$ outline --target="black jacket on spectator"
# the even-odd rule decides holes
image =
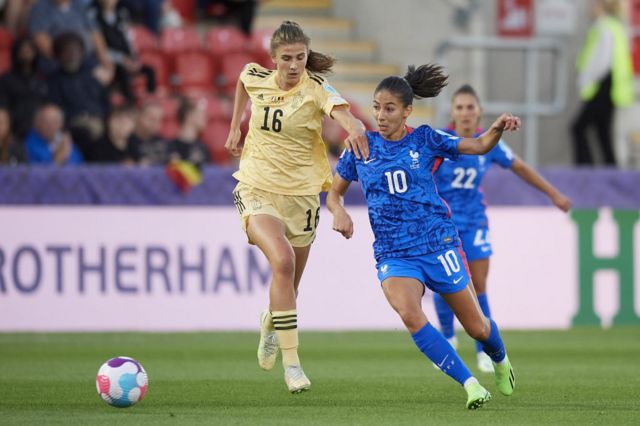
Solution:
[[[121,7],[116,9],[115,21],[109,22],[106,20],[100,8],[94,4],[90,12],[98,26],[105,40],[107,46],[110,53],[117,52],[127,57],[132,56],[133,52],[126,34],[129,21],[129,14],[127,10]]]
[[[32,127],[33,118],[38,107],[46,103],[48,90],[46,82],[36,71],[35,60],[32,69],[31,73],[26,73],[17,66],[17,54],[20,42],[15,42],[12,48],[12,62],[13,66],[11,70],[0,77],[0,105],[6,106],[11,111],[12,121],[12,128],[15,134],[19,139],[23,139]]]
[[[153,137],[148,140],[143,140],[134,133],[129,138],[129,145],[131,149],[136,150],[139,154],[139,159],[141,163],[148,165],[163,165],[167,163],[168,157],[168,142],[160,137],[159,136]]]
[[[210,161],[209,152],[205,144],[199,141],[194,141],[190,142],[176,139],[170,143],[168,148],[169,152],[169,159],[178,159],[192,163],[198,166],[201,166]]]
[[[65,113],[67,122],[71,122],[76,118],[84,115],[88,115],[102,118],[106,117],[110,109],[109,97],[107,91],[85,66],[81,70],[75,73],[69,73],[60,69],[50,75],[47,81],[48,82],[49,94],[51,101],[61,107]]]
[[[112,143],[108,136],[104,136],[98,141],[97,141],[89,159],[90,162],[99,163],[117,163],[130,162],[137,163],[140,159],[140,154],[136,145],[129,142],[125,150],[121,150]]]

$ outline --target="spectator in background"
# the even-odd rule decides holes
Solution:
[[[37,0],[0,0],[0,11],[2,12],[4,24],[11,33],[15,36],[21,36],[26,31],[27,27],[28,18],[30,10]]]
[[[3,107],[0,107],[0,165],[14,165],[26,162],[26,153],[23,145],[16,140],[12,134],[11,129],[11,120],[9,110]]]
[[[220,19],[226,23],[230,21],[239,27],[246,35],[250,36],[257,6],[258,6],[259,0],[198,0],[199,8],[207,14]]]
[[[97,60],[101,64],[104,74],[113,73],[113,68],[104,39],[94,23],[90,19],[86,12],[86,8],[81,0],[38,0],[31,11],[29,19],[29,31],[34,40],[40,54],[48,60],[42,65],[47,73],[52,69],[54,55],[53,40],[62,34],[71,32],[79,34],[84,44],[84,52],[87,56],[87,64],[91,69]]]
[[[168,28],[178,28],[184,25],[182,17],[179,13],[173,6],[170,0],[164,0],[162,4],[161,11],[161,15],[160,26],[161,30]]]
[[[154,33],[159,34],[161,26],[162,10],[164,0],[121,0],[120,5],[128,10],[134,21],[141,22]]]
[[[104,84],[87,68],[82,66],[82,59],[84,53],[82,39],[76,33],[63,33],[57,37],[54,43],[54,52],[59,65],[58,70],[51,74],[47,81],[51,101],[62,108],[67,118],[67,125],[84,156],[89,158],[93,143],[102,136],[104,128],[104,121],[109,112],[110,104],[107,91]]]
[[[26,141],[27,155],[29,164],[51,165],[77,165],[83,163],[83,156],[73,143],[69,133],[63,132],[64,116],[63,111],[57,106],[52,104],[48,104],[41,107],[37,112],[35,118],[34,127],[27,137]]]
[[[613,148],[612,129],[615,108],[632,105],[634,98],[633,72],[629,46],[625,29],[619,19],[620,0],[592,0],[591,7],[592,16],[595,21],[590,29],[577,61],[578,83],[582,105],[578,114],[572,124],[572,130],[575,164],[580,165],[594,165],[594,160],[589,147],[586,133],[590,127],[596,129],[597,139],[606,165],[615,166],[616,162]]]
[[[0,77],[0,104],[10,109],[12,113],[12,127],[18,139],[23,139],[31,128],[33,117],[37,108],[47,102],[47,84],[37,72],[36,66],[37,60],[37,52],[31,39],[23,38],[16,41],[12,47],[12,69]]]
[[[139,161],[141,165],[163,165],[167,162],[168,144],[159,134],[164,116],[164,112],[161,105],[154,101],[147,101],[141,108],[138,114],[134,131],[130,138],[129,142],[133,149],[137,150],[140,155]]]
[[[181,102],[178,112],[178,119],[180,126],[180,130],[176,139],[169,144],[169,160],[180,160],[189,162],[195,165],[200,166],[208,162],[210,158],[207,146],[198,138],[206,126],[206,114],[204,106],[202,103],[189,100],[185,98]]]
[[[118,7],[118,0],[95,0],[90,10],[90,15],[97,24],[105,41],[110,59],[115,65],[115,73],[114,82],[127,101],[133,104],[135,99],[131,86],[132,76],[141,73],[145,75],[147,83],[147,91],[151,93],[155,92],[155,74],[152,68],[139,62],[127,36],[129,24],[129,13],[126,8]]]
[[[130,165],[138,162],[140,155],[136,148],[130,142],[130,137],[132,134],[135,126],[136,114],[135,108],[128,106],[116,107],[112,112],[107,122],[107,129],[104,136],[98,141],[88,161],[99,163],[117,163]]]

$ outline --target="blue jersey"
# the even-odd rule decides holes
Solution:
[[[450,210],[438,193],[433,175],[442,161],[443,157],[454,159],[458,157],[457,147],[459,138],[427,126],[421,126],[398,141],[387,141],[377,132],[367,132],[370,155],[368,159],[356,159],[353,153],[345,151],[338,163],[336,171],[344,179],[350,181],[360,181],[368,206],[369,219],[375,237],[374,246],[374,256],[379,263],[382,259],[418,256],[457,246],[459,242],[457,231],[450,217]]]
[[[440,194],[451,208],[453,221],[461,232],[471,231],[481,227],[488,227],[488,221],[485,210],[486,206],[483,191],[479,188],[483,178],[493,163],[497,163],[504,168],[511,168],[514,159],[514,155],[508,146],[501,140],[490,152],[484,155],[460,155],[456,161],[445,160],[435,175],[436,183]],[[455,134],[452,130],[447,130],[450,134]]]

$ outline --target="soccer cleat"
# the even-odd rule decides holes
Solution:
[[[285,381],[288,387],[289,392],[294,393],[298,393],[309,390],[311,385],[310,381],[306,376],[301,366],[297,365],[290,365],[285,367],[284,375]]]
[[[477,365],[479,370],[484,373],[494,373],[494,369],[493,364],[491,359],[486,353],[482,352],[478,352],[477,355]]]
[[[259,366],[265,370],[271,370],[275,365],[279,348],[277,335],[273,327],[271,314],[268,309],[261,313],[260,339],[257,354]]]
[[[505,356],[504,360],[500,363],[493,363],[495,371],[495,375],[496,385],[498,389],[503,395],[508,396],[512,395],[515,387],[515,378],[512,366],[507,356]]]
[[[480,408],[485,404],[490,401],[492,397],[489,391],[486,390],[483,386],[476,382],[468,385],[465,388],[468,396],[466,404],[467,409],[474,410]]]

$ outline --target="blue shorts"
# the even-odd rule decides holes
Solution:
[[[395,277],[406,277],[418,280],[435,293],[444,294],[455,293],[466,288],[470,281],[470,276],[464,253],[460,246],[416,257],[400,258],[388,258],[377,263],[378,277],[381,283],[388,278]]]
[[[459,233],[462,244],[462,246],[468,261],[474,261],[489,258],[492,254],[492,248],[489,237],[489,231],[487,227],[481,227],[468,231],[464,231]]]

